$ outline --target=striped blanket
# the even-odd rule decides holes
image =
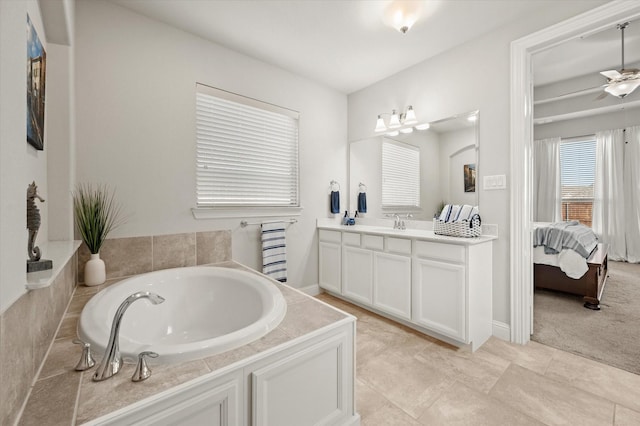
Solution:
[[[287,282],[286,248],[285,231],[285,222],[277,222],[275,223],[263,223],[261,226],[262,255],[263,259],[263,273],[281,282]]]
[[[559,253],[564,249],[569,249],[573,250],[585,258],[588,258],[593,250],[597,245],[598,239],[592,229],[575,221],[553,223],[546,227],[536,228],[533,237],[533,247],[544,246],[545,254],[555,254]]]

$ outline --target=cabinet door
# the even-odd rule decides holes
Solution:
[[[370,305],[372,304],[373,270],[373,251],[347,246],[343,246],[343,285],[342,287],[344,295],[356,301]]]
[[[281,360],[266,366],[251,373],[252,426],[343,425],[352,414],[351,396],[354,389],[348,384],[353,378],[352,364],[353,356],[347,333],[341,333]]]
[[[324,242],[319,242],[319,286],[335,293],[341,293],[341,247],[339,244]]]
[[[465,266],[463,265],[425,259],[414,259],[413,282],[413,321],[430,329],[461,341],[466,341],[466,285]]]
[[[374,306],[390,314],[406,319],[411,319],[411,257],[390,254],[388,253],[374,252],[374,271],[373,302]]]

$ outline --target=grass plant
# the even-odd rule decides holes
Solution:
[[[73,194],[73,204],[75,223],[81,235],[82,239],[93,255],[99,253],[101,247],[108,234],[123,223],[121,212],[121,207],[115,200],[115,191],[111,191],[107,185],[79,184]]]

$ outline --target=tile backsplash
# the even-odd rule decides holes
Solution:
[[[105,262],[107,279],[120,278],[158,270],[179,267],[191,266],[230,261],[232,257],[231,244],[231,230],[201,232],[139,237],[131,237],[107,239],[101,249],[100,256]],[[80,283],[84,282],[84,267],[90,256],[90,252],[84,244],[80,248],[78,254],[78,279]]]

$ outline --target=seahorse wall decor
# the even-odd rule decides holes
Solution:
[[[33,262],[39,261],[41,257],[40,248],[34,245],[41,222],[40,212],[35,202],[36,198],[42,202],[46,201],[37,193],[37,186],[34,180],[28,187],[27,192],[27,228],[29,232],[28,246],[29,260]]]

